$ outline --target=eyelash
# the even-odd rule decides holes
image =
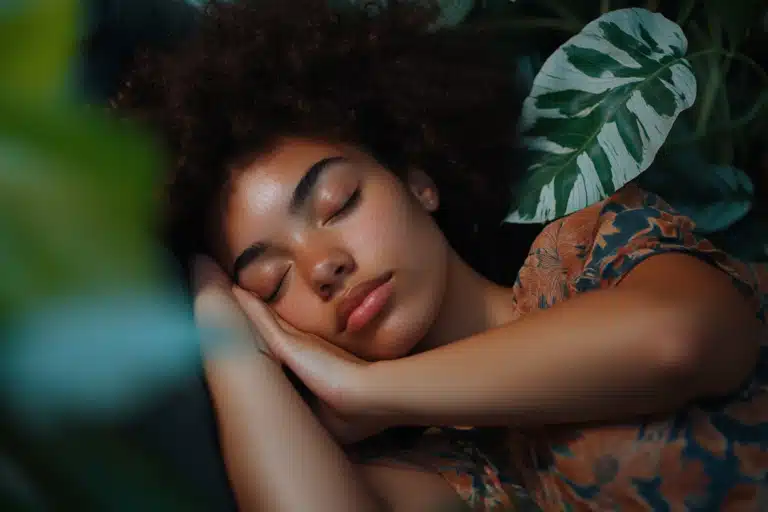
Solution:
[[[327,221],[330,221],[342,216],[352,209],[359,201],[361,194],[359,186],[350,196],[347,200]],[[287,270],[286,273],[281,278],[275,289],[271,295],[263,300],[267,304],[274,302],[278,298],[284,282],[286,279],[288,272]]]
[[[334,220],[339,217],[342,216],[354,207],[358,202],[360,198],[360,188],[358,187],[350,196],[344,204],[329,218],[327,222]]]
[[[282,286],[287,276],[288,272],[287,270],[281,278],[275,289],[271,295],[264,299],[263,298],[264,303],[269,304],[274,302],[278,297],[282,288]]]

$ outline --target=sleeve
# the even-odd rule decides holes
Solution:
[[[585,255],[583,268],[575,284],[576,290],[580,292],[615,286],[636,266],[650,257],[661,254],[677,252],[691,255],[728,274],[731,278],[735,287],[746,297],[752,301],[758,314],[761,308],[758,289],[758,278],[754,267],[734,259],[694,232],[694,222],[677,212],[657,196],[630,185],[602,204],[594,231],[594,238],[591,249]]]
[[[430,428],[414,443],[406,449],[384,448],[379,445],[374,449],[356,453],[353,458],[357,463],[402,465],[441,475],[471,511],[491,511],[532,512],[540,510],[526,492],[521,484],[513,480],[508,472],[497,463],[492,462],[486,451],[479,447],[484,443],[476,442],[481,429],[467,428]]]

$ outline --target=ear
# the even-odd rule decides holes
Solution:
[[[417,169],[408,170],[407,180],[407,184],[411,192],[426,211],[432,213],[438,209],[439,203],[439,194],[436,186],[433,180],[424,171]]]

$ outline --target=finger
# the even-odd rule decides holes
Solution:
[[[286,336],[275,348],[281,361],[289,367],[316,396],[327,403],[341,413],[353,413],[356,406],[352,401],[355,389],[359,386],[359,380],[363,366],[360,360],[319,337],[303,334],[298,336]]]
[[[247,315],[257,333],[262,336],[264,340],[273,352],[280,356],[278,351],[281,340],[285,337],[285,332],[277,318],[264,302],[252,294],[236,285],[233,285],[232,289],[234,296]]]

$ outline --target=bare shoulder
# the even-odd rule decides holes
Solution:
[[[385,505],[385,510],[395,512],[446,512],[468,510],[458,495],[442,476],[414,466],[397,464],[387,462],[386,464],[364,464],[358,466],[368,486],[381,500]]]

